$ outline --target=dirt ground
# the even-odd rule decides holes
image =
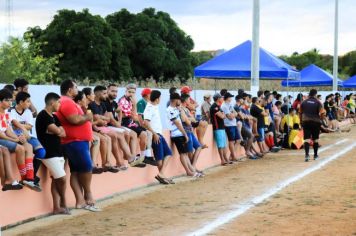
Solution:
[[[162,186],[155,186],[134,192],[121,195],[113,199],[100,203],[105,211],[98,213],[91,213],[75,210],[72,216],[50,217],[26,224],[3,232],[3,235],[114,235],[184,235],[200,228],[205,224],[212,221],[223,213],[231,209],[232,205],[241,203],[263,193],[280,182],[316,164],[314,161],[305,164],[302,151],[283,151],[277,154],[271,154],[260,160],[254,161],[250,160],[228,167],[218,167],[207,171],[207,175],[204,179],[194,180],[183,178],[178,180],[176,185]],[[292,184],[271,198],[248,211],[240,217],[212,232],[208,235],[356,235],[356,149],[355,149],[317,171]],[[353,127],[351,133],[331,134],[322,137],[322,148],[320,154],[321,160],[341,151],[355,142],[356,134],[356,127]]]

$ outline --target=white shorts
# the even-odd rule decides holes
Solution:
[[[63,157],[51,157],[53,158],[43,159],[42,158],[42,163],[47,167],[51,175],[54,179],[58,179],[67,175],[66,174],[64,167],[65,161]]]
[[[131,129],[130,129],[126,127],[122,127],[118,128],[119,127],[108,126],[108,128],[116,132],[123,133],[126,131],[131,132]]]

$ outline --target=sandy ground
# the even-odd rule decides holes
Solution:
[[[230,209],[233,204],[238,204],[264,192],[273,186],[291,176],[301,172],[305,169],[316,164],[313,160],[306,164],[303,160],[303,151],[284,151],[277,154],[272,154],[260,160],[254,161],[248,161],[227,167],[220,167],[207,171],[207,176],[201,180],[180,179],[176,185],[162,186],[156,186],[130,193],[121,195],[113,199],[100,203],[104,207],[104,211],[99,213],[90,213],[75,210],[72,216],[50,217],[26,224],[3,232],[3,235],[134,235],[183,235],[198,229]],[[318,171],[289,186],[264,203],[257,206],[235,220],[215,231],[211,235],[305,235],[356,235],[356,158],[355,149]],[[331,156],[353,143],[356,137],[356,127],[348,134],[331,134],[322,137],[322,144],[321,159]],[[343,138],[348,138],[345,142],[332,146]]]

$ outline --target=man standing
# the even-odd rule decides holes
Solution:
[[[169,121],[168,126],[170,132],[170,136],[172,141],[175,145],[177,149],[180,156],[180,160],[188,176],[197,177],[201,177],[201,174],[195,171],[192,165],[188,156],[189,151],[188,146],[189,138],[184,128],[180,117],[183,112],[181,108],[181,99],[180,94],[174,93],[170,95],[170,105],[167,109],[167,113]]]
[[[209,124],[211,123],[210,116],[211,99],[211,94],[208,93],[204,95],[204,101],[201,106],[201,112],[202,120],[203,120],[209,123]]]
[[[304,141],[305,157],[305,161],[308,162],[310,158],[309,155],[310,141],[311,137],[313,141],[314,157],[315,161],[318,157],[318,149],[319,145],[318,143],[321,123],[320,112],[322,108],[322,104],[320,102],[316,97],[317,93],[317,89],[311,89],[309,95],[308,99],[303,101],[300,107],[300,117],[304,133]]]
[[[66,133],[66,137],[61,138],[61,142],[63,146],[64,155],[68,158],[71,173],[70,180],[71,186],[76,199],[76,208],[85,209],[91,211],[101,211],[95,205],[91,190],[92,170],[92,162],[89,149],[89,143],[93,138],[91,120],[92,122],[93,116],[91,112],[84,114],[83,110],[72,100],[78,93],[77,84],[71,80],[64,80],[60,86],[61,95],[60,104],[60,108],[56,114]]]
[[[224,165],[230,164],[230,162],[226,155],[226,147],[227,145],[226,140],[226,136],[224,122],[224,118],[226,118],[225,114],[224,113],[221,109],[219,104],[221,104],[223,99],[222,100],[222,96],[218,93],[217,93],[213,96],[214,102],[210,109],[210,115],[214,133],[214,138],[217,145],[218,150],[221,161],[221,164]]]
[[[228,139],[229,144],[228,145],[230,152],[230,156],[229,160],[234,162],[238,161],[236,153],[239,144],[241,139],[241,136],[239,136],[237,127],[237,123],[236,116],[237,118],[237,113],[234,109],[232,103],[232,98],[234,97],[231,93],[227,92],[226,92],[224,96],[224,102],[221,107],[221,109],[225,115],[224,121],[225,129]]]
[[[161,96],[161,92],[157,90],[153,90],[150,94],[150,101],[147,105],[144,111],[144,125],[153,135],[153,141],[152,146],[153,152],[157,162],[158,166],[159,173],[155,178],[162,184],[174,184],[174,181],[166,177],[166,171],[169,159],[172,155],[172,152],[163,136],[163,130],[159,108],[159,105]]]

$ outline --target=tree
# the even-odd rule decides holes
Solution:
[[[58,68],[57,66],[60,55],[53,55],[52,57],[46,58],[41,55],[40,44],[34,43],[30,45],[22,39],[16,38],[10,38],[9,42],[2,44],[0,48],[0,77],[2,82],[8,83],[12,83],[16,78],[21,77],[28,79],[30,83],[35,84],[40,84],[56,82],[57,78]]]
[[[113,80],[128,79],[131,75],[130,63],[125,52],[120,34],[104,21],[103,17],[91,15],[87,8],[82,11],[78,12],[71,10],[60,10],[46,29],[42,30],[39,27],[31,28],[24,34],[32,34],[34,42],[42,42],[42,51],[44,56],[49,57],[54,55],[63,54],[59,61],[60,75],[64,78],[72,78],[80,80],[88,79],[92,81],[115,79]]]
[[[183,82],[191,76],[193,58],[190,52],[194,46],[193,40],[185,34],[171,18],[168,13],[159,11],[157,12],[152,8],[148,8],[137,14],[132,14],[125,9],[107,16],[106,18],[107,22],[121,34],[124,38],[123,42],[131,62],[132,71],[134,76],[139,79],[145,80],[153,77],[158,82],[163,82],[177,77]]]

